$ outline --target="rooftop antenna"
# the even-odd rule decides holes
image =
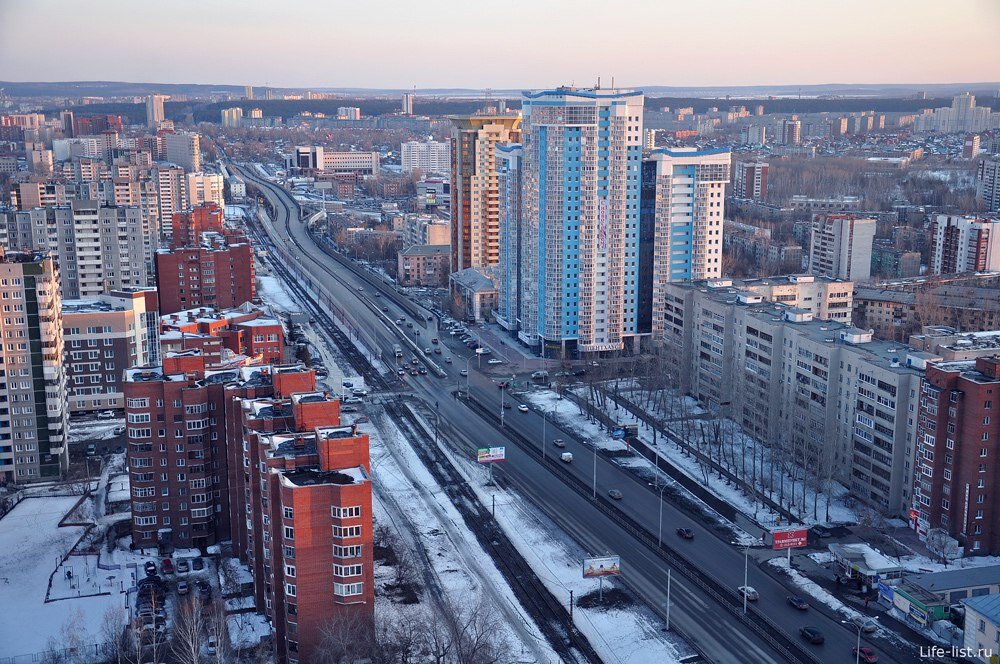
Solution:
[[[601,78],[599,75],[597,79],[596,89],[599,90],[601,89]]]
[[[611,83],[611,89],[614,90],[615,88],[615,80],[614,76],[612,76]]]

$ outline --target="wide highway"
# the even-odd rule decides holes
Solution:
[[[290,193],[248,168],[235,168],[266,195],[276,214],[269,232],[272,240],[287,247],[298,267],[326,289],[341,308],[347,310],[389,364],[393,360],[393,347],[407,337],[421,347],[431,347],[430,339],[437,336],[445,347],[442,355],[431,354],[441,373],[404,377],[402,386],[437,411],[444,431],[461,454],[474,455],[475,448],[506,443],[508,460],[495,470],[592,554],[614,553],[622,556],[623,582],[660,614],[666,599],[668,565],[655,548],[661,499],[646,482],[594,452],[571,432],[558,430],[550,421],[545,425],[548,442],[559,436],[567,443],[564,451],[549,445],[547,464],[541,461],[542,416],[535,411],[506,410],[503,431],[496,420],[503,394],[492,377],[477,370],[477,358],[446,333],[438,334],[435,321],[415,321],[393,299],[402,295],[383,292],[379,298],[371,282],[324,253],[312,240]],[[787,604],[786,597],[793,592],[750,560],[749,584],[758,590],[761,598],[750,607],[771,622],[767,629],[753,629],[731,610],[735,588],[743,584],[745,552],[724,539],[712,527],[665,499],[662,504],[663,540],[684,560],[672,570],[670,624],[709,662],[773,662],[782,661],[853,662],[857,631],[830,609],[814,605],[802,612]],[[874,649],[882,662],[916,662],[917,654],[862,635],[862,644]],[[685,567],[698,570],[728,590],[729,596],[717,599],[683,574]],[[596,494],[604,498],[611,488],[621,491],[624,499],[612,502],[602,499],[603,507],[579,489],[579,484],[591,485],[596,463]],[[813,647],[798,635],[800,627],[815,626],[824,633],[826,644]],[[653,536],[637,537],[614,513],[609,504]],[[484,405],[478,409],[453,394],[458,386],[464,389],[468,382],[470,399]],[[683,525],[695,532],[694,540],[681,540],[674,531]],[[574,462],[560,465],[551,459],[563,451],[574,454]],[[402,314],[413,328],[393,323]],[[512,442],[508,430],[520,435],[521,446]],[[415,354],[404,345],[405,361]],[[567,473],[577,486],[562,480]],[[454,359],[450,365],[442,361],[447,355]],[[468,380],[459,373],[469,367]],[[536,442],[524,447],[523,440]]]

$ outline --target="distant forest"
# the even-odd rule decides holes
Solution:
[[[646,110],[658,110],[664,107],[676,108],[693,107],[696,113],[715,107],[724,110],[731,106],[744,105],[751,109],[762,103],[767,113],[855,112],[870,110],[881,112],[917,112],[925,108],[934,108],[951,105],[951,98],[923,99],[899,98],[775,99],[771,100],[713,99],[682,97],[657,97],[645,99]],[[363,115],[368,116],[391,113],[400,110],[400,100],[393,98],[339,98],[332,100],[262,100],[209,103],[199,102],[166,102],[165,111],[169,119],[182,122],[190,114],[194,122],[219,122],[221,109],[241,107],[248,116],[250,108],[260,108],[265,116],[291,117],[302,112],[322,113],[332,117],[340,106],[357,106]],[[473,99],[461,100],[431,99],[417,96],[414,111],[422,115],[441,115],[471,113],[482,107],[487,101]],[[71,107],[78,117],[110,114],[121,115],[133,123],[145,122],[145,108],[143,104],[108,103]],[[995,98],[977,99],[977,105],[995,107],[1000,106]],[[50,107],[47,112],[57,112],[64,107]],[[518,104],[509,102],[514,108]]]

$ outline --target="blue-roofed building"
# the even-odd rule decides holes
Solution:
[[[1000,595],[992,594],[961,600],[966,609],[964,635],[964,657],[968,660],[992,664],[1000,654]]]

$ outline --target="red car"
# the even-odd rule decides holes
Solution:
[[[505,389],[509,387],[509,381],[504,381],[506,382],[502,382],[498,383],[498,389]]]
[[[878,662],[878,656],[874,651],[867,647],[860,647],[862,648],[852,647],[852,655],[864,662],[871,664]]]
[[[170,558],[162,560],[161,565],[161,570],[163,574],[170,574],[174,572],[174,567],[171,559]]]

